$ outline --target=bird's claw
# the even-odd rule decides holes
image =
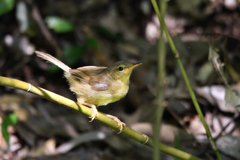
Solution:
[[[105,115],[111,118],[118,123],[117,127],[121,127],[119,128],[119,132],[116,134],[120,134],[125,126],[126,126],[126,124],[118,119],[117,117],[110,115],[106,114],[108,115]]]
[[[121,122],[116,122],[118,123],[117,127],[121,126],[120,127],[119,132],[116,134],[120,134],[121,133],[123,129],[126,125],[125,123],[120,121]]]
[[[91,107],[93,111],[93,114],[88,118],[90,118],[92,119],[88,122],[92,122],[93,120],[98,118],[98,111],[95,105],[91,106]]]

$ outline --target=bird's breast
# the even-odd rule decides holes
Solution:
[[[126,96],[127,93],[129,89],[129,85],[128,83],[126,84],[122,83],[124,82],[118,81],[116,83],[111,86],[111,93],[114,98],[116,98],[116,101]]]
[[[123,83],[120,81],[115,81],[117,82],[112,83],[108,90],[102,91],[96,91],[97,96],[94,98],[86,100],[90,102],[87,103],[91,103],[94,104],[98,106],[105,105],[115,102],[126,96],[126,95],[128,91],[129,87],[128,83],[127,85]]]

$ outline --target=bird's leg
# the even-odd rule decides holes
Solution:
[[[93,109],[93,114],[88,118],[90,118],[92,119],[88,122],[92,122],[93,120],[98,118],[98,111],[96,106],[95,105],[83,102],[81,102],[81,104],[91,107],[92,111]]]
[[[106,117],[107,115],[110,119],[111,118],[118,123],[117,127],[120,127],[119,131],[120,130],[118,133],[119,135],[122,131],[124,126],[125,128],[126,124],[119,120],[116,116],[111,116],[113,115],[106,114]]]

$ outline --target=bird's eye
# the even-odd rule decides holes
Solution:
[[[122,69],[124,68],[120,66],[118,69],[120,71],[124,70]]]

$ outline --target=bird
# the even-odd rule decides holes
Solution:
[[[68,81],[70,88],[70,90],[76,94],[77,100],[78,103],[89,107],[93,110],[93,114],[88,118],[91,118],[90,122],[98,118],[98,113],[97,106],[104,106],[110,103],[116,102],[126,96],[128,92],[129,88],[129,80],[131,75],[134,68],[142,64],[143,63],[134,63],[130,61],[120,61],[115,63],[108,67],[102,66],[85,66],[74,69],[71,68],[62,62],[51,55],[40,51],[35,51],[37,56],[52,63],[60,68],[64,71],[64,76]],[[125,123],[121,122],[117,117],[107,114],[107,116],[118,122],[119,132],[120,134],[125,126]]]

